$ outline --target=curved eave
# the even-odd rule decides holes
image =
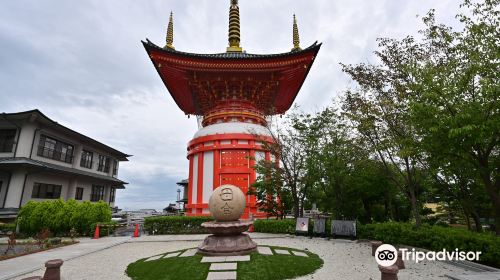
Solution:
[[[315,42],[311,45],[305,49],[292,51],[283,53],[271,54],[252,54],[244,52],[230,52],[210,54],[203,54],[184,52],[169,48],[163,48],[153,43],[148,39],[145,41],[141,41],[143,45],[148,53],[150,49],[155,49],[159,51],[163,52],[167,54],[178,55],[179,57],[192,58],[210,59],[210,61],[219,60],[234,60],[249,59],[253,60],[258,59],[266,59],[275,58],[290,57],[297,56],[301,54],[307,53],[313,50],[319,51],[320,46],[321,47],[322,43]]]
[[[201,111],[197,110],[195,98],[188,86],[189,77],[185,74],[189,71],[208,72],[227,72],[243,74],[248,73],[273,72],[284,73],[284,79],[280,84],[273,106],[275,110],[274,114],[283,114],[291,107],[309,72],[321,46],[316,42],[303,50],[293,51],[285,53],[275,54],[222,53],[218,54],[198,54],[183,52],[172,49],[159,47],[148,40],[142,42],[151,60],[162,80],[178,106],[186,114],[202,115]],[[296,72],[299,65],[304,67],[305,71]]]

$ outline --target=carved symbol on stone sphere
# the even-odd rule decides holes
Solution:
[[[233,194],[231,189],[229,188],[225,188],[221,190],[221,194],[220,195],[222,200],[225,201],[231,201],[233,198]],[[227,203],[226,204],[227,206]]]
[[[224,206],[220,208],[223,210],[223,214],[226,215],[230,215],[232,213],[231,210],[232,209],[234,208],[230,206],[229,206],[227,202],[226,202]]]

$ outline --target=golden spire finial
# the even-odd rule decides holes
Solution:
[[[165,48],[175,49],[173,45],[173,12],[171,12],[170,15],[167,31],[166,40],[166,44]]]
[[[297,22],[295,14],[293,16],[293,46],[292,51],[294,51],[301,50],[300,43],[299,33],[298,28]]]
[[[240,46],[240,18],[239,13],[238,0],[231,0],[231,3],[229,15],[229,31],[228,35],[229,47],[227,48],[227,52],[242,52],[242,48]]]

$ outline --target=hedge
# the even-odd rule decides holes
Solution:
[[[16,224],[14,223],[8,223],[6,224],[0,223],[0,232],[5,233],[6,233],[10,231],[14,232],[16,228]]]
[[[93,223],[91,226],[90,236],[94,236],[96,225],[99,224],[99,235],[100,237],[112,235],[116,230],[116,229],[119,225],[118,222],[114,221],[109,221],[111,222],[101,222]]]
[[[37,202],[31,201],[24,205],[20,210],[17,218],[17,222],[20,226],[20,232],[27,235],[34,236],[43,229],[47,228],[55,236],[69,235],[70,230],[74,228],[80,236],[91,235],[95,227],[95,223],[111,222],[111,211],[108,204],[102,201],[95,203],[87,201],[79,203],[72,199],[65,201],[61,199]]]
[[[436,251],[446,249],[452,251],[457,248],[463,251],[481,251],[480,262],[489,265],[500,267],[500,238],[493,234],[485,233],[477,233],[461,229],[448,227],[423,225],[417,230],[412,224],[404,223],[389,222],[389,223],[357,225],[357,232],[358,238],[363,239],[380,240],[386,243],[398,245],[404,245]],[[295,234],[295,219],[286,219],[284,220],[255,220],[253,229],[257,232],[274,233]],[[314,222],[311,218],[309,225],[309,234],[311,234]],[[326,229],[329,235],[331,222],[327,220]]]
[[[387,222],[389,223],[374,224],[358,225],[358,234],[359,238],[366,239],[379,240],[385,243],[412,246],[426,249],[434,251],[439,251],[444,249],[452,251],[457,248],[462,251],[481,251],[480,262],[489,265],[500,267],[500,238],[491,233],[477,233],[462,229],[437,226],[423,225],[418,229],[411,224],[405,223]]]
[[[272,233],[295,234],[296,224],[296,219],[284,219],[280,220],[272,219],[268,219],[266,220],[255,220],[254,225],[254,232]],[[310,219],[308,227],[308,234],[313,234],[314,223],[314,219]],[[331,229],[331,220],[327,220],[325,226],[326,234],[330,235]]]
[[[282,220],[270,219],[265,220],[263,219],[261,220],[255,220],[254,223],[254,231],[256,232],[269,233],[279,233],[294,234],[295,232],[296,224],[294,219],[286,219]]]
[[[201,227],[201,224],[205,222],[211,221],[214,219],[211,217],[198,217],[176,216],[161,216],[157,217],[146,217],[144,223],[144,229],[150,234],[186,234],[209,233],[205,228]]]

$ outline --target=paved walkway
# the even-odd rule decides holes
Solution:
[[[206,235],[165,235],[163,236],[145,236],[138,238],[123,237],[103,238],[98,240],[82,239],[80,244],[64,247],[0,262],[0,279],[7,279],[11,277],[18,280],[32,275],[43,275],[45,269],[41,267],[47,259],[61,258],[65,260],[62,270],[62,279],[103,280],[131,280],[124,272],[129,264],[143,258],[162,257],[180,257],[192,255],[197,251],[187,249],[196,247]],[[269,246],[278,246],[310,251],[319,255],[324,261],[324,266],[311,275],[303,276],[296,280],[329,279],[341,280],[348,279],[358,280],[375,279],[380,279],[380,273],[374,259],[371,255],[371,246],[367,243],[361,243],[339,239],[329,240],[318,238],[297,237],[287,235],[252,233],[252,237],[259,246],[259,254],[291,254],[298,255],[299,251],[270,250]],[[494,279],[484,277],[495,277],[493,273],[479,275],[473,270],[451,263],[424,261],[417,264],[413,262],[405,262],[406,268],[398,273],[399,279],[412,279],[441,280],[450,278],[463,280]],[[227,262],[223,265],[215,265],[209,269],[213,272],[233,271],[234,261]],[[106,269],[88,269],[101,267]],[[166,252],[182,252],[174,254]],[[229,270],[216,270],[225,268]]]
[[[460,275],[446,275],[447,277],[452,279],[455,280],[499,280],[500,278],[500,272],[485,272],[481,273],[464,274]]]
[[[109,248],[121,244],[129,242],[131,243],[144,242],[169,242],[192,241],[202,241],[208,234],[194,234],[192,235],[166,235],[148,236],[144,235],[138,238],[124,237],[112,237],[102,238],[95,240],[88,238],[79,239],[80,243],[74,245],[66,246],[28,255],[10,259],[4,261],[0,261],[0,280],[10,279],[15,277],[35,271],[44,267],[45,262],[52,259],[62,259],[65,261]],[[259,239],[282,238],[288,236],[283,234],[250,233],[252,239]]]
[[[62,259],[65,261],[99,251],[127,242],[131,237],[109,237],[107,238],[102,238],[95,240],[88,238],[79,239],[80,243],[72,245],[66,246],[28,255],[1,261],[0,262],[0,280],[9,279],[43,268],[46,261],[53,259]]]

